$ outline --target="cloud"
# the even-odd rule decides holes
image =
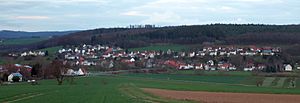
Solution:
[[[236,2],[240,2],[253,3],[281,3],[285,1],[282,0],[232,0]]]
[[[17,16],[13,18],[17,19],[21,19],[34,20],[39,20],[50,19],[50,17],[46,16]]]
[[[140,22],[143,24],[151,24],[166,25],[164,26],[171,25],[190,25],[199,23],[200,22],[196,19],[189,19],[183,18],[179,15],[173,12],[172,12],[168,11],[170,12],[165,12],[155,13],[149,14],[148,18]]]
[[[232,7],[226,6],[221,6],[219,7],[210,7],[204,8],[207,10],[212,12],[216,12],[229,13],[234,13],[240,10],[237,9]]]
[[[223,23],[269,23],[274,24],[278,23],[282,24],[287,23],[299,23],[300,14],[298,13],[300,10],[300,0],[221,0],[145,0],[0,0],[0,26],[7,28],[17,28],[21,30],[32,30],[36,29],[41,30],[63,30],[105,27],[127,26],[133,23],[146,24],[171,25],[198,24]]]
[[[121,13],[121,15],[128,16],[147,16],[147,15],[142,13],[138,11],[127,11],[129,12],[125,12]]]

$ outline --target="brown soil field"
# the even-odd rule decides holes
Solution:
[[[248,93],[230,93],[212,92],[192,91],[181,91],[169,90],[157,89],[143,88],[144,91],[161,97],[175,99],[185,100],[189,100],[196,101],[202,103],[300,103],[300,95],[277,94],[268,94]]]

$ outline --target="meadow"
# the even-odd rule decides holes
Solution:
[[[254,93],[294,94],[300,94],[300,88],[288,88],[266,87],[257,87],[253,84],[245,85],[243,82],[247,81],[247,79],[252,77],[243,76],[207,76],[209,77],[201,76],[197,77],[197,76],[186,77],[181,75],[150,74],[145,75],[137,74],[124,74],[126,75],[115,76],[104,76],[82,77],[75,78],[75,84],[70,84],[69,82],[65,81],[63,85],[57,85],[56,80],[45,80],[39,81],[39,85],[32,85],[25,83],[20,83],[0,86],[0,102],[14,102],[31,103],[35,102],[52,103],[80,103],[85,102],[96,103],[146,103],[150,102],[173,103],[192,102],[194,101],[178,100],[172,100],[165,98],[154,96],[150,94],[144,92],[139,88],[154,88],[174,90],[202,91],[219,92],[231,92]]]
[[[39,50],[42,51],[48,51],[49,56],[50,55],[54,55],[59,49],[62,49],[62,46],[54,46],[56,47],[52,47],[41,49]]]

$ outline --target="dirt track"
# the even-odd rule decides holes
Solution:
[[[244,93],[222,93],[210,92],[190,91],[178,91],[170,90],[156,89],[144,88],[143,90],[149,93],[159,96],[167,98],[178,99],[186,99],[196,101],[203,103],[300,103],[300,95],[296,95],[278,94],[264,94]]]

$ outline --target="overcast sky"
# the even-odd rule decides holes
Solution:
[[[11,30],[32,31],[75,30],[82,29],[80,30],[107,27],[127,26],[131,24],[154,24],[162,26],[171,25],[187,25],[200,24],[223,23],[238,23],[281,24],[300,24],[300,0],[0,0],[0,30]]]

